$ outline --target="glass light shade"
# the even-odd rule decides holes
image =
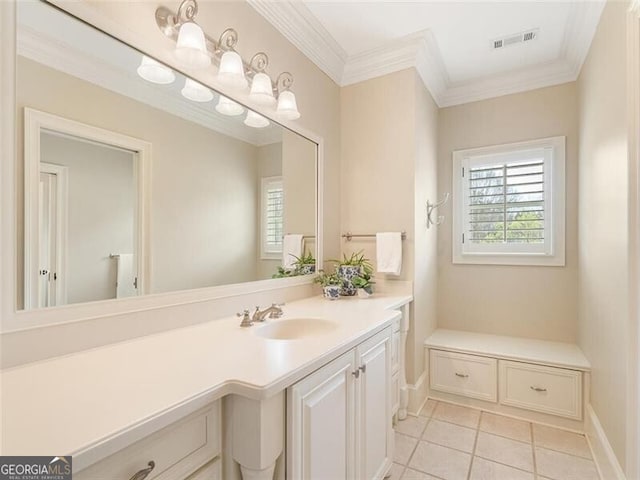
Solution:
[[[141,63],[137,70],[138,75],[147,81],[158,84],[171,84],[175,79],[175,75],[171,69],[161,64],[155,60],[143,54]]]
[[[236,116],[241,114],[244,112],[244,108],[236,102],[224,96],[220,95],[219,101],[215,108],[218,112],[224,115],[231,116]]]
[[[227,51],[221,56],[220,65],[217,78],[222,85],[229,87],[242,89],[248,87],[248,82],[245,76],[243,63],[239,54],[233,51]]]
[[[198,69],[205,68],[211,65],[211,59],[207,51],[204,33],[198,25],[192,22],[186,22],[180,28],[176,47],[175,54],[179,62],[186,68]]]
[[[189,78],[186,78],[184,87],[181,91],[182,95],[186,98],[192,101],[197,102],[207,102],[213,100],[213,94],[208,88],[197,82]]]
[[[245,119],[244,122],[245,125],[255,128],[263,128],[269,125],[271,123],[266,118],[250,110],[249,110]]]
[[[294,120],[300,118],[300,114],[298,110],[295,95],[290,90],[285,90],[279,94],[276,115],[282,118],[289,120]]]
[[[253,78],[249,98],[254,102],[259,105],[272,106],[276,104],[276,100],[273,94],[273,90],[270,77],[264,73],[257,73]]]

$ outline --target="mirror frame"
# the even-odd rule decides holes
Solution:
[[[18,169],[16,126],[16,6],[14,1],[0,2],[0,41],[3,47],[0,51],[0,187],[0,290],[1,334],[51,326],[105,318],[123,314],[152,310],[173,306],[184,305],[311,284],[313,280],[312,275],[278,279],[272,279],[133,297],[107,300],[30,310],[17,310],[17,274],[22,265],[17,265],[17,233],[24,230],[24,225],[18,225],[17,217]],[[324,170],[323,162],[324,150],[322,138],[292,122],[274,119],[270,113],[258,107],[247,107],[247,103],[235,93],[211,84],[204,78],[187,74],[171,62],[166,61],[166,53],[160,51],[161,47],[132,34],[131,30],[99,15],[95,10],[81,2],[75,2],[67,8],[51,0],[47,0],[55,8],[59,8],[71,16],[168,65],[175,70],[202,83],[276,123],[316,144],[316,265],[323,265],[323,214],[322,210]]]

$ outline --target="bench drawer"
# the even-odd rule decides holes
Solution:
[[[497,401],[497,359],[430,349],[430,385],[432,389],[493,402]]]
[[[500,404],[507,405],[552,414],[578,420],[582,420],[582,373],[574,370],[501,360],[499,365],[500,371]]]

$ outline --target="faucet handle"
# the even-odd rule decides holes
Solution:
[[[248,309],[244,309],[242,313],[236,313],[237,317],[242,317],[242,321],[240,325],[242,327],[248,327],[253,325],[253,322],[250,317],[250,313]]]
[[[280,318],[282,317],[284,312],[283,311],[281,307],[285,305],[285,303],[279,303],[281,304],[273,303],[272,304],[271,308],[272,310],[270,314],[269,313],[269,318],[275,319]]]

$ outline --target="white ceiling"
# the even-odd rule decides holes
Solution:
[[[576,79],[590,45],[604,5],[603,1],[514,1],[502,2],[469,0],[464,2],[442,1],[317,1],[313,0],[273,2],[269,0],[249,0],[250,4],[341,86],[347,85],[412,66],[416,68],[439,106],[447,106],[562,83]],[[497,50],[491,48],[492,39],[521,32],[538,28],[537,38],[533,41]]]

